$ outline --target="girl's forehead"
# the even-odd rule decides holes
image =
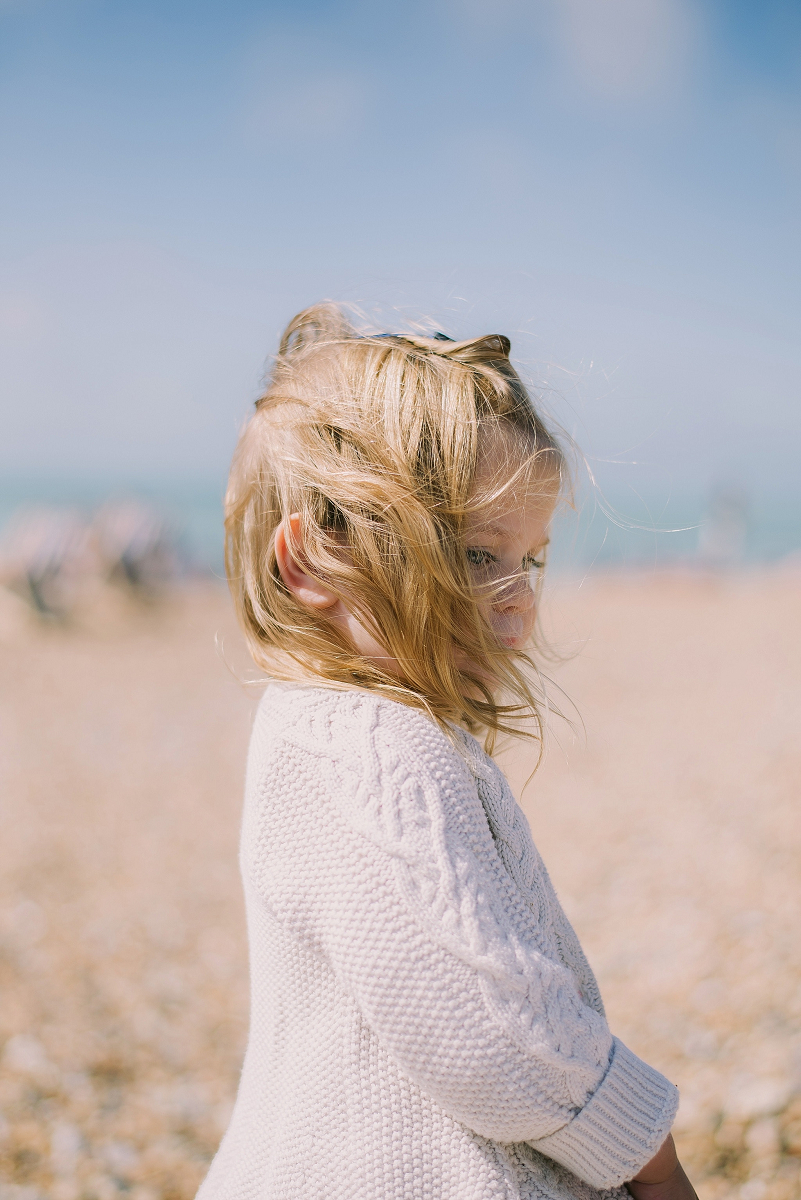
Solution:
[[[511,545],[524,544],[526,549],[536,549],[548,540],[548,533],[555,507],[554,496],[546,497],[540,493],[532,496],[522,503],[509,504],[498,502],[490,502],[468,513],[464,532],[468,539],[487,538],[494,544],[507,543]]]
[[[483,432],[471,489],[471,507],[477,516],[483,510],[486,517],[490,512],[513,511],[522,507],[553,507],[561,489],[561,473],[555,452],[549,448],[537,450],[524,435],[509,427],[495,426]]]

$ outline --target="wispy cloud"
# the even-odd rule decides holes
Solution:
[[[681,78],[697,41],[698,33],[696,16],[682,0],[603,0],[554,0],[557,33],[562,52],[580,81],[592,92],[611,99],[636,99],[662,91]]]
[[[464,30],[485,39],[506,40],[511,36],[539,46],[558,72],[564,73],[592,96],[612,101],[635,101],[664,92],[682,81],[700,39],[700,9],[689,0],[494,0],[444,0],[448,10]]]

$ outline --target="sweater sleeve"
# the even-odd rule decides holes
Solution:
[[[523,934],[510,917],[506,880],[471,776],[459,754],[425,715],[363,693],[330,699],[323,719],[297,724],[261,766],[257,805],[244,862],[246,873],[274,914],[312,945],[357,1007],[362,1019],[404,1072],[448,1113],[476,1133],[501,1143],[528,1142],[597,1188],[613,1187],[632,1177],[655,1154],[671,1127],[676,1105],[675,1088],[613,1038],[602,1015],[584,1003],[571,971],[549,953],[535,923]]]

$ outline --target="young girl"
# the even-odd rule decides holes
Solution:
[[[575,1198],[632,1194],[639,1200],[688,1200],[694,1195],[668,1136],[677,1106],[676,1088],[610,1034],[596,983],[502,774],[482,745],[526,722],[542,734],[530,652],[548,531],[564,473],[561,454],[509,361],[509,340],[497,335],[457,344],[441,335],[359,335],[336,308],[322,305],[297,315],[284,334],[271,381],[239,443],[226,496],[229,582],[254,659],[271,677],[258,711],[249,756],[241,852],[251,951],[251,1031],[232,1121],[198,1200],[461,1200]]]

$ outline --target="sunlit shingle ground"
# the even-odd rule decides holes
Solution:
[[[0,606],[0,902],[0,1055],[0,1200],[190,1200],[226,1124],[244,1047],[247,1011],[246,952],[236,859],[240,800],[250,716],[258,695],[236,682],[246,663],[224,592],[203,586],[154,607],[137,609],[110,590],[76,629],[30,625],[13,602]],[[800,879],[801,686],[800,577],[777,572],[739,580],[625,575],[557,585],[546,621],[572,658],[552,671],[583,716],[587,733],[575,736],[557,720],[548,760],[522,798],[537,842],[600,979],[613,1029],[681,1086],[680,1142],[703,1200],[787,1200],[801,1193],[801,939],[798,934]],[[519,784],[527,769],[519,750],[509,770]]]

